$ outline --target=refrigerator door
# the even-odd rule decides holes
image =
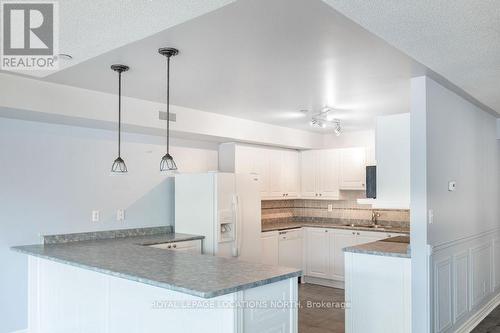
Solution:
[[[255,175],[243,174],[235,174],[236,204],[236,241],[235,245],[238,256],[241,260],[261,263],[261,246],[260,242],[261,226],[261,203],[259,183],[258,179]]]
[[[217,173],[217,179],[215,191],[216,197],[216,203],[217,217],[215,221],[215,226],[217,233],[216,256],[229,257],[233,256],[234,251],[236,244],[236,234],[237,230],[236,221],[236,206],[235,177],[233,173]]]

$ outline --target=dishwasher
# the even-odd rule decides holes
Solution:
[[[303,263],[302,229],[293,229],[289,230],[279,231],[279,265],[293,268],[302,269]]]

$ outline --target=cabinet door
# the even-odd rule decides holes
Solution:
[[[285,198],[295,198],[299,196],[299,177],[300,179],[299,170],[299,153],[296,151],[287,151],[285,150],[281,152],[282,156],[282,166],[281,164],[282,171],[281,173],[284,179],[283,179]]]
[[[268,150],[269,168],[269,198],[284,198],[284,177],[282,173],[282,155],[280,150],[274,150]]]
[[[317,197],[317,184],[318,166],[317,155],[318,157],[318,152],[314,150],[309,150],[300,152],[301,180],[301,197],[308,198],[312,198]]]
[[[319,175],[318,190],[320,198],[337,199],[339,198],[339,191],[340,183],[339,185],[340,165],[340,154],[339,150],[322,150],[318,151],[319,169]]]
[[[279,265],[281,266],[290,267],[298,269],[302,269],[302,230],[294,230],[292,231],[285,231],[279,232]]]
[[[365,152],[365,148],[359,147],[361,148],[351,148],[341,149],[341,156],[340,189],[351,190],[365,190],[365,179],[366,165],[365,161],[366,157]]]
[[[328,278],[329,272],[329,250],[328,246],[329,240],[329,236],[328,229],[318,228],[307,228],[306,231],[307,238],[306,239],[306,275],[323,278]]]
[[[330,233],[330,264],[331,278],[338,280],[344,280],[344,255],[343,248],[357,245],[356,232],[349,230],[336,230]]]
[[[243,146],[236,146],[236,164],[235,173],[254,174],[258,177],[261,196],[264,198],[269,196],[269,166],[268,149],[255,147]]]
[[[261,233],[261,237],[262,257],[261,262],[265,264],[274,265],[278,265],[278,256],[279,250],[278,231],[272,231],[270,232],[265,232]]]

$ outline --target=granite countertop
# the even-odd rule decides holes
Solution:
[[[344,252],[348,252],[366,254],[384,256],[394,257],[409,258],[411,257],[410,250],[409,241],[409,237],[405,236],[398,236],[374,242],[343,248]]]
[[[400,233],[409,234],[409,229],[400,227],[389,227],[383,226],[376,228],[365,226],[364,225],[350,224],[348,220],[344,220],[339,223],[325,222],[304,221],[282,222],[266,222],[262,224],[262,232],[291,229],[305,227],[317,227],[326,228],[343,229],[365,231],[387,232],[392,233]]]
[[[158,234],[127,237],[100,239],[12,247],[14,251],[122,278],[154,286],[184,293],[204,298],[210,298],[271,283],[301,275],[301,271],[290,268],[245,262],[234,258],[225,258],[208,255],[191,254],[187,253],[155,248],[147,246],[161,243],[192,240],[205,238],[198,236],[174,233],[162,233]]]

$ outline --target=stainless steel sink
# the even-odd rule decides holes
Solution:
[[[378,225],[367,225],[369,226],[364,226],[362,227],[377,229],[386,229],[382,226]]]

